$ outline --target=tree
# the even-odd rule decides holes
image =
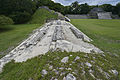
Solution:
[[[79,5],[79,3],[77,1],[73,3],[69,6],[71,7],[66,7],[70,9],[67,10],[70,10],[66,12],[69,12],[71,14],[86,14],[90,11],[90,7],[87,3]]]
[[[116,6],[117,15],[118,13],[120,16],[120,4],[119,2]]]
[[[104,11],[109,12],[114,12],[113,9],[114,11],[114,7],[110,4],[104,4],[98,7],[101,7]]]
[[[56,12],[60,12],[64,14],[64,6],[59,3],[54,3],[53,1],[49,0],[38,0],[37,2],[37,6],[38,8],[42,6],[46,6],[50,8],[51,10],[55,10]]]
[[[88,13],[90,10],[90,8],[88,4],[86,2],[85,4],[81,4],[80,7],[80,14],[88,14]]]
[[[80,4],[76,1],[72,3],[71,6],[73,8],[77,8],[79,5]]]
[[[3,15],[0,15],[0,25],[5,25],[10,24],[14,24],[14,23],[12,19]]]
[[[70,9],[70,6],[65,6],[64,9],[64,14],[70,14],[71,13],[69,9]]]
[[[72,14],[77,14],[79,5],[80,4],[76,1],[74,2],[70,5],[69,10]]]
[[[14,21],[16,21],[16,24],[20,24],[25,23],[31,19],[31,14],[27,12],[14,12],[13,14],[9,15],[13,20]]]
[[[29,15],[26,15],[27,12],[27,14],[31,15],[35,12],[36,8],[36,3],[35,5],[34,1],[30,0],[0,0],[0,14],[8,16],[12,18],[13,18],[14,22],[17,23],[21,23],[22,20],[18,20],[21,18],[19,17],[18,17],[21,13],[25,14],[24,17],[25,18]],[[13,15],[14,15],[14,18],[10,16]],[[25,21],[28,22],[26,20],[28,20],[27,18]],[[28,16],[30,17],[32,16]]]

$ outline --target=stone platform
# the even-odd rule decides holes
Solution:
[[[59,20],[55,20],[45,24],[43,27],[36,30],[35,30],[33,34],[24,41],[18,46],[14,49],[8,54],[4,57],[0,59],[0,70],[1,72],[4,65],[12,60],[15,60],[15,62],[22,62],[37,56],[43,54],[44,54],[50,51],[60,51],[65,52],[63,51],[72,52],[76,52],[93,53],[103,53],[103,51],[102,51],[93,45],[88,42],[90,42],[93,40],[88,37],[82,32],[70,23],[63,20],[64,21]]]

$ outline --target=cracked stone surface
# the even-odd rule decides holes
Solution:
[[[60,51],[65,52],[63,51],[72,52],[78,52],[93,53],[103,53],[103,51],[102,51],[93,45],[88,42],[90,42],[93,40],[91,39],[86,35],[70,23],[63,20],[57,20],[44,24],[42,28],[38,28],[38,29],[34,31],[35,32],[18,46],[14,49],[8,54],[2,58],[0,60],[0,72],[1,72],[4,65],[12,60],[15,60],[15,62],[22,62],[37,56],[43,54],[47,53],[49,51]]]

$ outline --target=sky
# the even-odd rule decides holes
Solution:
[[[69,5],[74,2],[77,1],[81,4],[86,3],[88,3],[90,5],[95,5],[108,4],[116,5],[119,1],[120,3],[120,0],[51,0],[57,3],[62,3],[60,4],[67,6],[65,5]]]

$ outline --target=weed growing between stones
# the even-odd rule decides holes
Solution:
[[[27,60],[26,62],[20,63],[14,63],[14,61],[9,62],[11,63],[6,64],[3,70],[3,71],[0,76],[0,79],[9,80],[9,79],[11,80],[30,79],[30,78],[34,80],[48,80],[52,79],[52,80],[56,79],[61,80],[71,78],[78,80],[84,80],[88,79],[90,80],[97,79],[101,79],[108,80],[112,79],[116,80],[119,79],[118,69],[115,66],[111,61],[110,63],[111,57],[112,56],[108,55],[109,54],[103,56],[102,54],[91,54],[76,52],[78,53],[69,52],[71,53],[63,52],[50,52],[44,55],[41,55],[32,59]],[[62,62],[62,59],[66,57],[68,57],[66,62]],[[76,59],[78,56],[79,58],[76,61]]]

